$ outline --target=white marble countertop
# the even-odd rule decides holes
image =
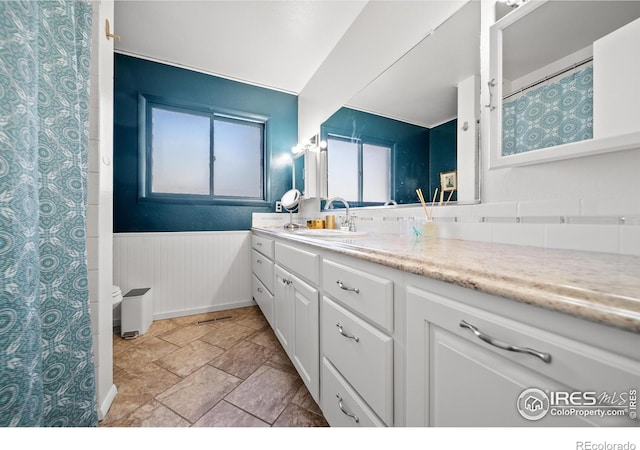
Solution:
[[[283,238],[358,258],[408,272],[561,312],[635,332],[640,334],[640,257],[590,252],[573,251],[448,239],[434,239],[376,233],[353,239],[317,238],[291,233],[281,228],[253,228],[254,231],[275,237]]]

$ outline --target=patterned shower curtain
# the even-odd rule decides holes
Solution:
[[[526,92],[510,102],[503,102],[503,132],[502,155],[510,155],[593,138],[593,68],[589,67],[542,87]]]
[[[91,323],[89,313],[86,246],[88,102],[91,28],[91,5],[83,1],[0,1],[0,426],[95,426],[97,421]]]

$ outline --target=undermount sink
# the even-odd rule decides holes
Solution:
[[[367,236],[367,232],[350,231],[337,229],[311,229],[303,228],[294,231],[294,234],[313,237],[324,238],[355,238]]]

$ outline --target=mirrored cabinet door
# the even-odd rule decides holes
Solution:
[[[636,46],[640,39],[640,1],[565,1],[551,0],[525,3],[496,22],[490,29],[490,60],[491,74],[486,86],[490,93],[489,113],[491,122],[491,168],[522,165],[633,148],[640,145],[640,81],[636,74],[640,71],[640,60]]]

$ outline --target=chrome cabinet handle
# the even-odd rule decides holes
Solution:
[[[283,284],[290,285],[292,282],[292,280],[286,279],[283,278],[282,281]]]
[[[257,289],[257,292],[262,293],[263,293],[263,291],[259,286]]]
[[[261,259],[257,259],[256,261],[258,264],[262,264],[263,261]]]
[[[463,320],[459,324],[460,327],[470,329],[476,337],[489,344],[503,350],[528,354],[539,358],[546,363],[551,363],[552,356],[548,353],[540,352],[530,348],[519,347],[508,344],[483,333],[476,327]]]
[[[338,406],[342,413],[352,418],[355,422],[355,423],[359,423],[359,418],[353,413],[346,411],[343,406],[343,401],[342,397],[338,394],[336,394],[336,396],[338,400]]]
[[[336,325],[340,334],[345,337],[351,339],[353,339],[355,342],[359,342],[359,338],[358,337],[353,335],[347,334],[343,331],[342,325],[340,323],[336,323]]]
[[[261,246],[264,245],[260,242],[257,242],[256,244],[257,246]]]
[[[358,288],[353,288],[347,287],[343,284],[341,280],[337,280],[337,283],[338,285],[342,290],[354,292],[357,294],[360,292]]]

